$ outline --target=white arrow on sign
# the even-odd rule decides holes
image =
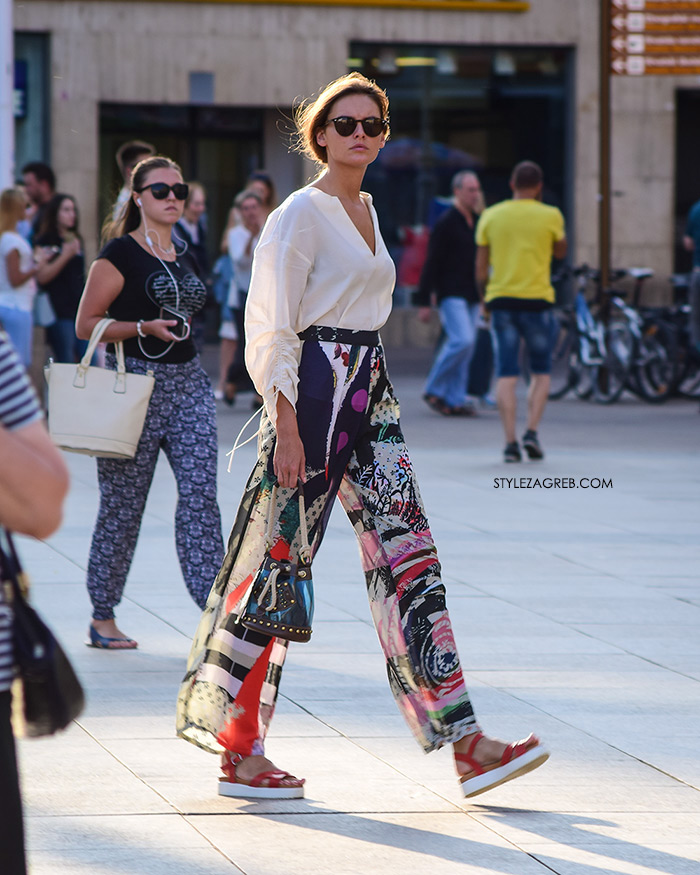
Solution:
[[[617,15],[613,17],[612,22],[615,28],[619,30],[625,29],[626,24],[627,20],[625,15]]]
[[[619,74],[626,73],[627,69],[626,61],[622,59],[615,59],[612,63],[613,70]]]
[[[624,51],[627,47],[627,40],[623,37],[616,37],[612,42],[613,48],[620,52]]]

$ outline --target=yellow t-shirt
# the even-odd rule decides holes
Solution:
[[[559,209],[532,199],[510,199],[485,209],[478,222],[476,230],[476,243],[480,246],[488,246],[491,271],[485,295],[486,302],[501,297],[544,300],[554,304],[555,296],[550,279],[550,273],[553,243],[565,237],[564,218]]]

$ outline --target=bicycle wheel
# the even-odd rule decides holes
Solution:
[[[633,381],[640,396],[651,403],[661,403],[668,399],[673,392],[677,382],[678,347],[676,333],[671,326],[661,323],[653,323],[645,329],[633,367]]]
[[[609,404],[618,400],[627,383],[634,355],[635,340],[629,327],[626,322],[611,322],[605,329],[605,352],[603,358],[603,363],[592,368],[594,398],[598,403]]]
[[[572,366],[572,362],[576,356],[576,344],[577,340],[575,332],[568,323],[561,322],[559,328],[552,351],[551,358],[550,384],[549,399],[556,400],[564,397],[572,386],[574,376]]]

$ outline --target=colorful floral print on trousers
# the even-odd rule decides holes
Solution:
[[[303,347],[299,371],[297,418],[307,460],[305,494],[310,542],[314,553],[320,545],[337,494],[357,535],[373,619],[385,658],[390,686],[399,707],[416,738],[428,752],[478,729],[463,677],[446,606],[438,559],[399,422],[399,407],[387,375],[382,348],[307,340]],[[263,742],[273,711],[288,644],[244,629],[238,621],[251,580],[263,558],[265,529],[274,480],[272,465],[276,433],[265,417],[259,438],[258,459],[246,487],[229,540],[228,549],[195,636],[178,702],[177,727],[178,735],[215,753],[225,748],[246,755],[263,752]],[[274,555],[297,557],[299,547],[299,515],[295,489],[278,489],[275,515],[279,523]],[[265,672],[258,660],[268,661]]]

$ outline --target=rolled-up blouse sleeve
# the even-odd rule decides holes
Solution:
[[[299,362],[301,342],[297,336],[298,315],[301,301],[313,261],[278,233],[280,228],[266,229],[254,255],[252,275],[245,312],[246,342],[246,365],[257,391],[263,398],[270,421],[276,426],[276,411],[277,397],[280,392],[296,407]]]

